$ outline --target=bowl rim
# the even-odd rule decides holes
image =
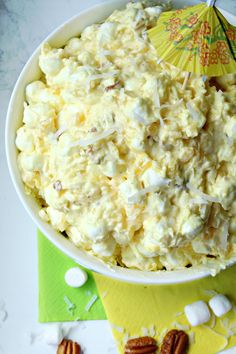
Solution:
[[[94,22],[96,22],[96,11],[104,9],[109,5],[115,9],[117,5],[121,6],[128,2],[127,0],[109,0],[95,5],[79,12],[55,28],[39,45],[33,52],[24,66],[14,86],[9,103],[7,113],[5,127],[5,146],[7,163],[13,185],[20,200],[28,214],[36,225],[53,244],[65,254],[84,267],[102,275],[118,280],[133,283],[154,285],[169,284],[176,284],[195,280],[206,277],[210,275],[210,271],[202,266],[184,269],[169,271],[145,271],[133,269],[129,269],[116,266],[109,266],[97,258],[89,255],[84,251],[77,248],[72,242],[67,240],[63,237],[59,237],[61,234],[53,229],[51,225],[43,221],[32,209],[28,199],[36,200],[32,197],[28,197],[23,188],[23,184],[22,180],[20,181],[14,169],[18,169],[11,155],[11,150],[14,149],[17,151],[15,144],[11,141],[10,137],[12,133],[11,127],[11,123],[14,118],[14,110],[16,98],[22,82],[33,60],[39,56],[42,43],[50,41],[66,26],[68,26],[75,21],[79,21],[80,18],[85,17],[94,13]],[[16,131],[14,131],[14,143],[15,141],[15,135]]]

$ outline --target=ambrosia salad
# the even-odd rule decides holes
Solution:
[[[62,48],[51,48],[47,42],[43,45],[39,61],[42,75],[40,80],[30,83],[26,88],[26,100],[24,106],[23,124],[17,131],[16,144],[19,150],[18,163],[27,193],[34,195],[41,205],[40,216],[57,230],[67,235],[75,245],[108,263],[142,270],[177,269],[182,267],[203,265],[211,268],[213,273],[224,267],[227,261],[236,254],[236,97],[235,74],[214,80],[192,75],[184,89],[185,73],[160,61],[156,51],[149,42],[146,30],[154,26],[161,12],[169,9],[166,5],[152,6],[140,2],[128,4],[126,9],[114,12],[105,22],[87,27],[79,37],[73,38]]]

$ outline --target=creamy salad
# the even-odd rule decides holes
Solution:
[[[213,272],[223,267],[229,258],[236,254],[236,83],[235,74],[212,80],[192,75],[184,88],[185,73],[161,61],[147,37],[147,29],[155,25],[161,12],[169,9],[163,5],[156,6],[140,3],[129,3],[126,9],[114,12],[105,22],[87,27],[79,37],[73,38],[62,48],[52,48],[47,42],[43,45],[39,61],[42,74],[41,79],[27,85],[22,126],[17,131],[16,144],[19,150],[18,163],[27,193],[36,197],[41,205],[40,216],[57,230],[67,235],[75,245],[109,264],[151,271],[166,269],[171,270],[184,267],[203,265],[210,267]]]

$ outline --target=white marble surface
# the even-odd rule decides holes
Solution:
[[[15,192],[8,173],[5,157],[4,140],[4,131],[6,111],[12,88],[24,64],[32,52],[49,33],[60,24],[81,10],[102,1],[93,0],[0,0],[0,219],[1,223],[0,244],[0,301],[5,300],[8,317],[4,323],[0,323],[0,353],[9,354],[52,354],[56,352],[55,348],[37,342],[31,346],[28,339],[28,332],[40,332],[43,326],[37,323],[38,294],[37,283],[37,258],[36,229],[29,217],[21,205]],[[86,349],[86,354],[96,354],[117,353],[110,329],[107,321],[87,321],[78,325],[77,329],[73,331],[73,335]]]

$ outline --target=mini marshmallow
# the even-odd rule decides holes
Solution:
[[[236,346],[230,348],[217,353],[218,354],[235,354],[236,352]]]
[[[201,324],[205,323],[209,321],[211,316],[210,313],[209,309],[206,303],[205,302],[200,300],[200,301],[195,302],[186,306],[185,307],[184,311],[189,323],[193,326],[197,326]]]
[[[81,269],[77,267],[73,267],[68,270],[65,275],[65,282],[71,287],[75,288],[80,287],[86,283],[87,279],[87,273]]]
[[[210,307],[214,313],[217,317],[220,317],[224,315],[232,309],[232,305],[228,298],[225,296],[221,294],[216,295],[210,299],[209,304]]]

